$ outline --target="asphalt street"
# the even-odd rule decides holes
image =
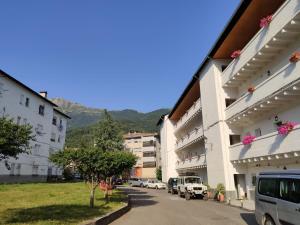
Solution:
[[[246,211],[242,209],[232,207],[212,201],[207,201],[196,199],[192,199],[188,201],[175,195],[168,194],[166,190],[157,190],[141,188],[123,188],[130,194],[132,201],[132,209],[126,214],[112,223],[114,225],[257,225],[255,218],[254,213]]]

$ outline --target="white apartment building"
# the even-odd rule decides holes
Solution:
[[[283,135],[278,132],[279,127],[287,122],[300,123],[300,62],[297,62],[297,54],[293,58],[294,52],[300,52],[300,1],[294,0],[255,0],[242,2],[198,70],[169,115],[160,120],[162,163],[164,182],[170,177],[183,173],[206,174],[208,184],[214,188],[220,183],[225,184],[227,197],[253,199],[255,180],[258,173],[262,171],[300,168],[300,151],[299,124],[290,130],[287,134]],[[248,145],[242,143],[243,138],[249,135],[255,136],[254,141]],[[272,19],[264,27],[259,27],[261,19],[270,15]],[[230,54],[237,50],[241,52],[233,60]],[[191,132],[196,128],[201,128],[198,134]]]
[[[131,152],[138,157],[137,163],[136,164],[132,170],[130,175],[133,177],[148,178],[156,178],[156,150],[157,134],[155,133],[139,133],[133,132],[135,133],[129,133],[123,136],[124,140],[124,145],[126,150]]]
[[[18,155],[18,159],[11,158],[7,161],[11,168],[9,171],[5,166],[5,161],[0,161],[0,182],[20,182],[45,181],[50,176],[62,176],[62,170],[50,163],[48,158],[50,154],[59,150],[63,149],[65,140],[66,128],[68,116],[57,109],[54,103],[47,99],[47,92],[38,93],[26,86],[3,71],[0,70],[0,112],[2,116],[12,119],[18,124],[31,124],[36,141],[31,141],[30,145],[29,154],[22,154]]]

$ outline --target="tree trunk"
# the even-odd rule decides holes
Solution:
[[[93,208],[94,206],[94,193],[95,191],[92,187],[92,190],[90,192],[90,207]]]

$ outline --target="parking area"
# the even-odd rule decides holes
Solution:
[[[254,213],[242,210],[242,209],[231,207],[212,201],[206,201],[197,199],[188,201],[183,198],[180,198],[176,195],[171,195],[165,190],[159,190],[133,187],[120,187],[131,195],[132,203],[132,209],[126,214],[111,224],[116,225],[169,225],[244,225],[257,225],[255,218]]]

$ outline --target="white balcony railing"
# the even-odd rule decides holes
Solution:
[[[295,129],[285,136],[280,135],[277,131],[260,137],[256,138],[256,140],[249,145],[244,146],[242,143],[237,144],[229,147],[230,153],[230,160],[234,163],[251,163],[260,161],[273,160],[285,158],[290,158],[300,156],[300,128],[298,125]]]
[[[299,85],[298,81],[300,77],[300,63],[287,63],[283,68],[271,77],[266,80],[255,87],[255,91],[251,94],[252,93],[247,93],[238,99],[225,110],[227,120],[231,120],[235,117],[239,117],[241,118],[244,116],[237,115],[242,112],[245,117],[250,115],[242,111],[251,110],[253,114],[255,111],[261,114],[260,109],[268,109],[273,104],[275,104],[274,107],[278,107],[278,103],[283,104],[287,104],[289,96],[293,98],[300,91],[294,85]],[[283,89],[288,86],[289,84],[293,85],[289,91]],[[260,106],[266,106],[264,107]]]
[[[145,162],[156,162],[156,157],[152,156],[150,157],[143,157],[142,161]]]
[[[201,168],[206,167],[206,154],[201,154],[201,155],[188,158],[182,161],[177,161],[176,164],[176,168],[177,170],[188,169]]]
[[[293,0],[287,0],[277,11],[272,17],[272,21],[268,27],[262,28],[257,33],[248,43],[243,49],[240,56],[232,61],[224,71],[222,78],[222,86],[239,86],[244,80],[246,78],[253,75],[253,74],[272,60],[274,56],[279,54],[282,49],[286,48],[286,45],[290,43],[300,35],[299,24],[300,26],[300,2]]]
[[[190,121],[193,118],[201,111],[201,102],[200,97],[186,112],[177,122],[175,125],[175,131],[177,131]]]
[[[204,135],[203,136],[203,131],[202,127],[198,127],[192,130],[192,131],[182,138],[177,141],[175,145],[175,150],[179,150],[191,145],[192,144],[197,142],[203,139]]]

